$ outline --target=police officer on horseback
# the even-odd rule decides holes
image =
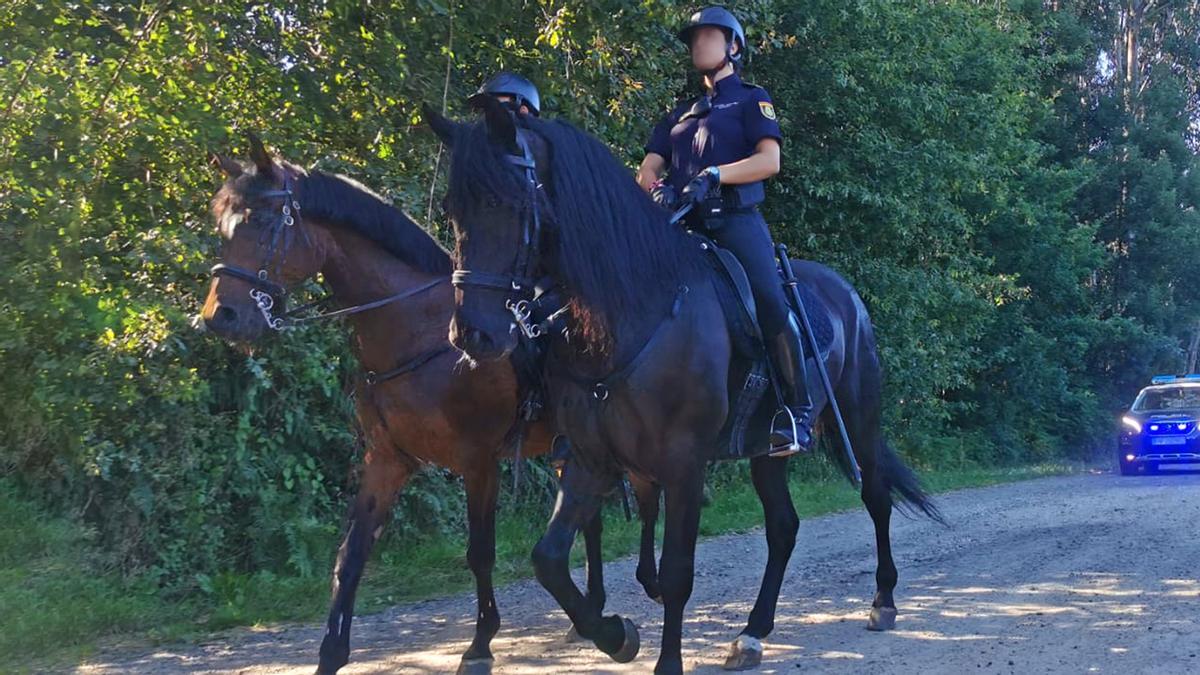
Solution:
[[[745,32],[736,17],[723,7],[710,7],[695,13],[677,36],[689,49],[693,66],[703,77],[703,94],[680,104],[657,124],[645,149],[646,155],[638,171],[638,183],[662,205],[672,210],[688,204],[693,207],[685,222],[689,228],[705,233],[733,253],[744,266],[754,295],[760,326],[784,401],[771,433],[772,454],[783,455],[810,448],[813,405],[808,390],[799,322],[787,302],[767,225],[757,207],[765,197],[763,181],[779,172],[781,133],[771,98],[765,89],[741,80],[739,73],[746,51]]]

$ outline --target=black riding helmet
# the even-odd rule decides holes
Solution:
[[[540,96],[536,87],[527,78],[512,72],[502,71],[487,80],[476,93],[469,98],[468,102],[473,104],[483,96],[507,95],[514,98],[514,109],[519,109],[521,105],[525,105],[535,117],[540,115]]]
[[[727,37],[727,43],[726,58],[732,62],[740,61],[747,48],[745,34],[740,22],[731,12],[724,8],[714,6],[705,8],[693,14],[685,27],[678,32],[678,37],[690,50],[692,32],[697,28],[704,26],[712,26],[724,29]],[[736,54],[732,53],[731,44],[736,41],[740,47]]]

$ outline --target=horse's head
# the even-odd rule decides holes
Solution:
[[[453,149],[447,205],[456,240],[455,272],[456,304],[450,328],[450,341],[474,360],[494,360],[506,357],[518,346],[518,316],[523,310],[522,302],[531,299],[534,283],[542,273],[547,203],[541,186],[548,161],[545,142],[527,128],[519,128],[515,116],[492,97],[482,97],[483,120],[472,125],[456,123],[428,108],[424,112],[436,134]]]
[[[211,287],[201,315],[206,328],[226,339],[241,342],[254,341],[268,329],[281,327],[288,287],[317,274],[324,262],[324,247],[320,245],[321,233],[305,221],[300,211],[301,199],[298,190],[302,172],[294,166],[274,161],[256,136],[250,135],[251,163],[246,165],[226,157],[213,157],[227,176],[225,182],[212,200],[212,211],[220,234],[224,240],[220,263],[213,268]]]

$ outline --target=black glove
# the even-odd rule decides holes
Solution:
[[[704,200],[714,188],[719,187],[719,175],[710,167],[700,172],[685,186],[680,195],[680,205],[689,204],[696,204]]]
[[[672,186],[662,181],[656,183],[651,189],[649,194],[654,202],[669,211],[673,211],[677,208],[678,200],[676,192]]]

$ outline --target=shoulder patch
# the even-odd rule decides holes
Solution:
[[[760,101],[759,104],[761,114],[766,118],[772,120],[777,120],[776,115],[772,103],[765,101]]]

